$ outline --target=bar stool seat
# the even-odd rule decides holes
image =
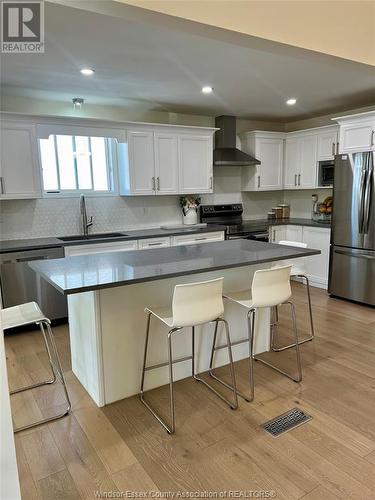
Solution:
[[[248,342],[249,348],[249,372],[250,392],[249,396],[245,395],[238,391],[236,393],[250,403],[254,398],[254,379],[253,360],[259,361],[296,382],[302,381],[302,372],[296,323],[294,304],[289,300],[291,296],[290,277],[290,273],[292,266],[291,264],[286,266],[255,271],[250,290],[229,292],[224,294],[224,298],[246,309],[247,311],[248,335],[248,339],[240,342]],[[297,369],[298,373],[296,377],[284,371],[265,360],[254,355],[255,318],[257,310],[265,307],[270,308],[287,303],[290,306],[295,337],[295,341]],[[232,388],[232,386],[217,376],[211,368],[210,376],[228,388]],[[214,340],[212,351],[212,359],[216,350]]]
[[[234,369],[229,330],[228,324],[222,317],[224,310],[222,294],[223,284],[223,278],[203,282],[183,284],[175,286],[173,295],[172,308],[164,307],[151,308],[147,307],[144,312],[148,313],[141,383],[140,400],[170,435],[175,432],[175,408],[173,384],[173,364],[190,360],[192,364],[192,377],[203,384],[233,409],[238,408],[238,403]],[[218,323],[223,322],[225,327],[232,383],[230,388],[233,393],[233,401],[228,400],[210,384],[198,376],[195,371],[195,326],[211,323],[215,323],[214,339],[216,340]],[[158,369],[164,366],[169,366],[169,394],[170,422],[165,421],[146,400],[144,396],[145,374],[151,370]],[[155,317],[166,325],[169,329],[167,338],[168,342],[168,361],[152,365],[147,365],[147,359],[150,331],[151,317]],[[191,328],[192,334],[191,338],[192,344],[191,354],[174,360],[172,354],[172,337],[186,327]],[[212,355],[209,368],[212,369]]]
[[[155,308],[145,308],[145,312],[152,314],[169,327],[172,328],[173,326],[173,314],[171,309],[167,307],[159,307]]]
[[[21,326],[35,324],[39,325],[47,352],[52,375],[51,379],[39,382],[10,391],[10,395],[33,389],[45,385],[52,385],[59,379],[62,384],[67,404],[67,407],[60,413],[54,416],[43,419],[18,428],[14,428],[14,433],[27,429],[61,418],[69,414],[71,410],[71,404],[58,352],[51,327],[51,322],[44,314],[36,302],[30,302],[0,310],[2,329],[9,329]]]
[[[1,315],[2,325],[3,329],[8,329],[29,324],[37,323],[41,321],[46,321],[47,319],[42,312],[36,302],[32,302],[23,304],[14,306],[1,310]]]

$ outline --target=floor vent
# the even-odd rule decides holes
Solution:
[[[287,412],[269,421],[262,425],[263,429],[274,437],[277,437],[284,433],[289,431],[307,422],[313,418],[300,409],[294,408]]]

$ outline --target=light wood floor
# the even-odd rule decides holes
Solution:
[[[73,414],[63,419],[16,435],[17,454],[23,499],[58,499],[95,498],[95,491],[183,491],[274,490],[277,499],[327,500],[336,498],[375,499],[375,309],[329,298],[323,290],[312,289],[316,335],[316,340],[301,347],[304,371],[303,383],[296,384],[259,363],[255,366],[256,384],[256,401],[250,404],[240,400],[240,410],[232,411],[202,385],[189,379],[176,383],[177,433],[169,437],[135,397],[98,409],[72,373],[70,367],[68,331],[66,326],[54,328],[62,359],[73,404]],[[34,332],[9,336],[6,340],[10,384],[13,388],[48,376],[48,364],[39,335]],[[16,425],[56,412],[62,404],[61,387],[43,387],[30,393],[12,397],[13,414]],[[260,429],[259,424],[297,405],[313,416],[312,421],[276,439],[268,436]],[[305,291],[298,283],[294,288],[300,334],[306,334],[308,325]],[[294,369],[293,351],[271,355],[285,368]],[[239,386],[246,388],[246,362],[236,364]],[[166,387],[150,392],[152,400],[165,404],[168,398]],[[288,341],[286,333],[287,316],[280,312],[280,341]]]

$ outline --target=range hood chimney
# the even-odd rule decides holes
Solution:
[[[261,163],[260,161],[250,155],[243,152],[236,148],[236,116],[227,116],[223,115],[215,118],[215,127],[220,128],[221,129],[215,132],[215,147],[213,155],[214,163],[215,166],[243,166],[256,165]]]

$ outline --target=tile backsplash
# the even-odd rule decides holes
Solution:
[[[50,198],[31,200],[8,200],[0,202],[0,240],[70,235],[80,233],[80,221],[79,198]],[[182,222],[178,196],[152,196],[128,197],[113,196],[109,197],[87,197],[86,202],[88,215],[93,217],[94,224],[92,232],[123,231],[140,228],[155,227],[166,224],[178,224]],[[257,192],[241,192],[241,167],[217,167],[214,172],[214,194],[200,196],[203,204],[218,203],[231,203],[242,202],[244,206],[244,218],[251,219],[266,218],[268,210],[279,203],[285,202],[291,204],[291,217],[311,217],[311,194],[317,193],[321,202],[332,190],[312,190]]]

